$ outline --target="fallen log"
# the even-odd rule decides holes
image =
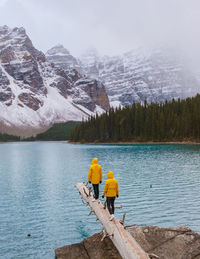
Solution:
[[[119,220],[115,218],[111,221],[109,219],[110,214],[100,201],[92,201],[94,198],[92,194],[89,191],[87,187],[84,183],[77,183],[76,187],[81,195],[86,201],[89,205],[91,209],[96,215],[98,219],[101,223],[103,226],[105,230],[104,234],[102,238],[104,239],[107,236],[111,239],[113,243],[118,250],[123,259],[149,259],[149,255],[145,252],[131,235],[124,227],[120,222]]]

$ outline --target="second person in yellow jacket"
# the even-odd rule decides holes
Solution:
[[[89,168],[88,177],[88,182],[91,183],[92,183],[93,187],[95,200],[97,200],[99,197],[99,183],[102,183],[102,169],[101,165],[98,164],[98,160],[99,159],[95,158],[92,160],[92,164]]]
[[[106,180],[104,190],[102,197],[103,199],[106,194],[106,200],[108,211],[109,211],[111,216],[110,215],[110,219],[111,221],[114,217],[114,205],[115,197],[118,197],[119,195],[118,181],[114,178],[112,170],[111,172],[110,170],[107,174],[108,179]]]

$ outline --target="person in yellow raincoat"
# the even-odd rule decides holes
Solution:
[[[96,201],[99,197],[99,183],[102,183],[102,169],[101,165],[98,164],[98,160],[99,159],[95,158],[92,160],[92,164],[89,168],[88,177],[88,182],[91,183],[92,183],[94,192],[94,197]]]
[[[114,217],[114,205],[115,197],[118,197],[119,195],[118,181],[114,178],[112,170],[111,172],[110,170],[107,174],[108,179],[106,180],[104,190],[102,197],[103,199],[106,194],[106,201],[108,210],[111,216],[110,215],[110,219],[111,221]]]

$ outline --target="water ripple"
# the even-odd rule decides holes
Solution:
[[[156,225],[166,227],[184,224],[199,232],[200,227],[200,194],[199,190],[200,180],[200,146],[161,145],[71,145],[59,142],[11,143],[0,145],[0,258],[54,258],[54,248],[79,241],[86,237],[101,230],[101,225],[97,223],[95,215],[88,216],[88,207],[83,206],[79,195],[74,187],[75,182],[87,181],[88,168],[93,157],[98,157],[103,168],[104,183],[106,178],[106,172],[112,170],[119,183],[120,195],[116,201],[116,205],[123,204],[123,210],[116,210],[116,215],[119,219],[125,211],[127,213],[126,220],[127,224],[135,223],[141,226],[148,225]],[[103,185],[100,185],[100,194],[103,190]],[[31,233],[31,237],[26,236]]]

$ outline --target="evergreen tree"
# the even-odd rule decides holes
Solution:
[[[88,119],[88,121],[84,121],[77,126],[71,133],[70,140],[72,141],[93,142],[97,141],[102,142],[133,141],[182,141],[189,140],[200,141],[200,96],[199,94],[195,97],[182,100],[178,99],[177,101],[173,100],[170,102],[166,101],[165,103],[154,103],[148,104],[145,101],[143,105],[139,104],[134,104],[130,107],[118,108],[112,108],[107,112],[100,116],[96,114],[96,116]]]

